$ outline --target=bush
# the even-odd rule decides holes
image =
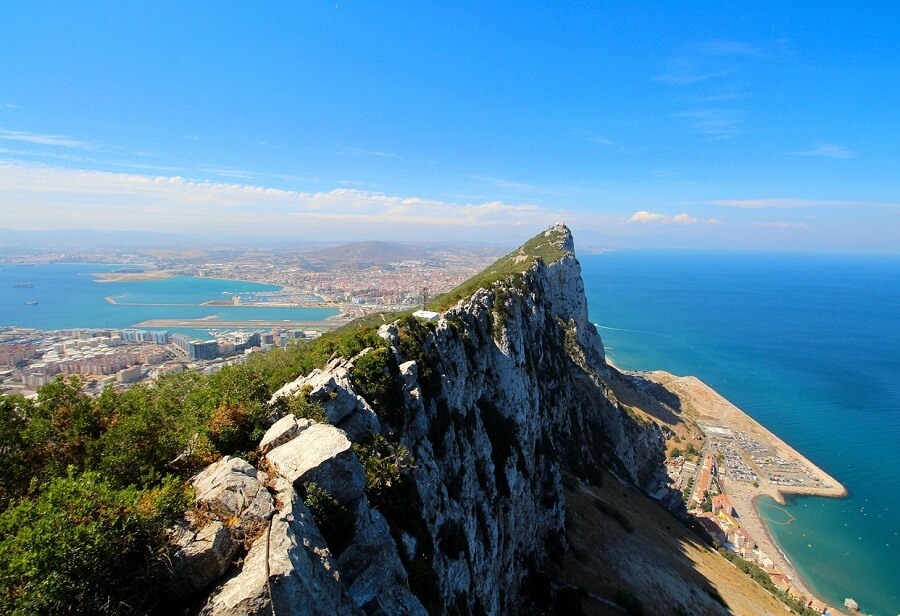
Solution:
[[[375,435],[372,440],[364,444],[354,444],[353,448],[365,469],[366,477],[366,493],[372,506],[377,507],[383,504],[388,498],[388,492],[399,485],[403,472],[412,467],[412,461],[408,451],[402,445],[392,443],[380,435]]]
[[[396,428],[402,427],[405,407],[399,369],[393,354],[382,341],[381,345],[355,360],[352,372],[352,377],[361,394],[372,407],[378,416],[386,420],[388,424]]]
[[[156,596],[156,570],[159,562],[156,555],[164,544],[164,529],[188,504],[188,494],[177,479],[167,479],[156,489],[144,493],[135,488],[116,489],[95,473],[76,474],[72,470],[67,476],[53,479],[33,498],[23,500],[0,515],[0,612],[10,614],[57,613],[112,614],[136,612],[151,606]]]
[[[245,457],[249,454],[255,452],[256,446],[264,434],[267,416],[265,408],[258,404],[245,404],[223,403],[213,412],[209,427],[209,436],[212,443],[220,453]]]

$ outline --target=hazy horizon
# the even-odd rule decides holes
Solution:
[[[864,12],[838,3],[809,7],[758,3],[689,9],[642,3],[619,7],[389,6],[344,3],[241,5],[197,4],[189,10],[104,3],[8,3],[0,8],[6,34],[0,42],[0,226],[18,230],[82,230],[310,240],[468,240],[513,245],[560,220],[578,235],[598,234],[614,248],[686,248],[897,253],[900,249],[900,161],[896,56],[900,48],[894,29],[900,9],[888,5]]]

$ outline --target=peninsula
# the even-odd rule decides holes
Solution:
[[[756,564],[768,574],[774,586],[794,597],[803,598],[814,611],[824,612],[826,605],[813,594],[766,529],[757,499],[766,495],[781,505],[790,494],[839,498],[847,495],[846,487],[695,376],[676,376],[664,371],[624,371],[616,369],[611,380],[617,396],[644,419],[663,426],[667,436],[667,471],[672,487],[682,492],[684,502],[693,516],[717,541],[742,558]]]

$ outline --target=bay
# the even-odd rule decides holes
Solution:
[[[757,253],[623,251],[581,257],[591,317],[599,327],[609,357],[623,369],[643,370],[662,369],[681,375],[696,375],[843,483],[850,492],[848,499],[793,498],[785,508],[796,520],[787,525],[766,522],[771,534],[813,591],[837,607],[848,597],[856,598],[865,614],[891,616],[900,613],[900,517],[900,389],[895,381],[900,374],[900,259],[896,257]]]
[[[244,281],[178,276],[164,279],[122,282],[97,282],[93,274],[113,271],[122,267],[115,265],[81,264],[40,264],[32,266],[4,265],[0,270],[0,326],[16,326],[50,330],[76,328],[127,328],[148,319],[193,319],[213,317],[209,325],[215,327],[215,318],[237,320],[322,320],[338,312],[332,308],[229,306],[200,306],[204,301],[229,300],[233,294],[275,291],[280,290],[281,286]],[[109,295],[120,304],[113,304],[104,300]],[[155,305],[132,305],[128,304],[159,304]]]

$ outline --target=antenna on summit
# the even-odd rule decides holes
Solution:
[[[427,287],[423,286],[421,290],[422,296],[422,310],[427,310]]]

